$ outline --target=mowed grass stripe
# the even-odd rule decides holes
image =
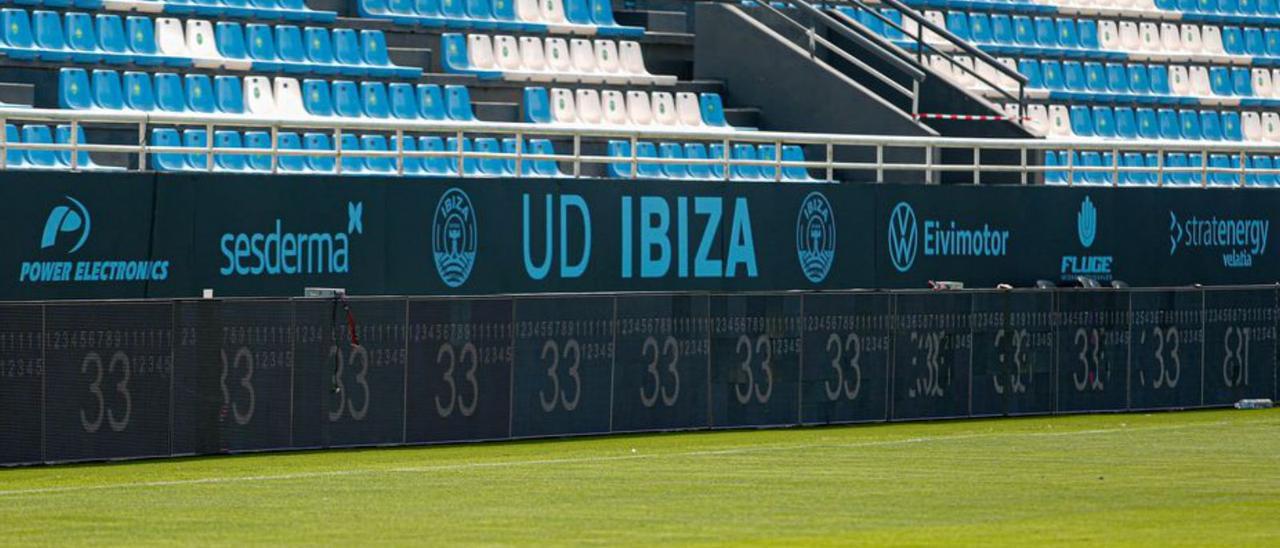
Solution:
[[[3,470],[0,479],[0,543],[299,543],[388,542],[396,544],[447,543],[797,543],[1024,543],[1029,540],[1072,543],[1271,544],[1280,540],[1275,512],[1280,511],[1280,412],[1209,412],[1040,418],[614,437],[459,446],[295,453]]]

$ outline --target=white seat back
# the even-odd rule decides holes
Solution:
[[[1192,95],[1206,96],[1210,96],[1214,95],[1206,66],[1190,66],[1188,72]]]
[[[1193,94],[1189,74],[1186,66],[1182,65],[1170,65],[1169,70],[1170,91],[1174,95],[1184,96]]]
[[[516,11],[518,19],[525,22],[536,23],[543,23],[543,18],[539,0],[516,0]]]
[[[1177,25],[1173,23],[1161,23],[1160,28],[1162,50],[1167,53],[1177,53],[1183,51],[1183,47],[1180,32]]]
[[[516,38],[512,36],[501,35],[494,37],[494,52],[496,57],[497,65],[501,70],[508,71],[519,71],[524,69],[521,54],[521,49],[518,44]]]
[[[1265,139],[1260,116],[1257,112],[1248,111],[1241,114],[1243,133],[1246,141],[1257,142]]]
[[[273,93],[275,101],[275,113],[282,118],[303,118],[311,116],[304,108],[299,82],[293,78],[278,77],[274,79],[274,88]]]
[[[653,115],[648,93],[643,91],[628,91],[626,94],[628,116],[634,125],[650,125],[653,121]]]
[[[1069,113],[1065,105],[1051,105],[1048,110],[1048,114],[1050,125],[1047,132],[1050,137],[1069,137],[1074,136],[1071,127]]]
[[[1203,46],[1201,34],[1199,26],[1191,24],[1181,24],[1181,41],[1184,53],[1199,53],[1203,50]]]
[[[495,70],[499,69],[495,62],[493,48],[491,40],[488,35],[480,34],[470,34],[467,38],[467,50],[468,61],[471,68],[481,70]]]
[[[1271,68],[1272,92],[1273,92],[1272,97],[1276,98],[1280,98],[1280,68]]]
[[[543,72],[547,70],[542,41],[536,37],[520,37],[519,41],[521,64],[525,70],[532,71]]]
[[[561,0],[539,0],[543,21],[550,24],[566,23],[563,6]]]
[[[1162,50],[1161,39],[1161,35],[1157,24],[1145,22],[1139,24],[1139,32],[1141,40],[1140,48],[1145,51],[1157,52]]]
[[[165,55],[179,57],[191,57],[187,47],[182,22],[173,18],[157,18],[155,22],[157,46],[158,51]]]
[[[187,19],[185,32],[187,49],[191,57],[200,58],[222,58],[218,50],[212,25],[208,20]]]
[[[1221,31],[1219,27],[1214,25],[1206,25],[1201,28],[1202,48],[1204,53],[1213,54],[1225,54],[1225,51],[1221,36]]]
[[[1274,93],[1272,75],[1270,71],[1266,69],[1252,69],[1251,74],[1253,91],[1253,95],[1260,97],[1272,97]]]
[[[573,63],[573,71],[585,74],[594,74],[596,71],[595,54],[590,41],[585,39],[572,39],[570,42],[570,51]]]
[[[1263,133],[1265,140],[1273,142],[1280,141],[1280,113],[1270,112],[1263,112],[1262,118]]]
[[[276,103],[272,89],[272,84],[268,78],[261,76],[246,76],[243,81],[243,100],[247,114],[266,117],[275,117]]]
[[[1137,51],[1141,49],[1141,41],[1138,30],[1138,26],[1135,22],[1129,21],[1123,21],[1119,23],[1119,32],[1122,46],[1128,51]]]
[[[577,103],[579,118],[582,123],[596,125],[603,123],[603,116],[599,93],[593,89],[580,89],[576,91],[577,97]]]
[[[603,110],[603,121],[605,124],[618,125],[630,125],[625,99],[620,91],[612,90],[606,90],[601,92],[601,98]]]
[[[1002,89],[1013,90],[1017,90],[1017,81],[1012,77],[1000,71],[995,71],[996,82]],[[1003,65],[1016,73],[1018,69],[1017,68],[1016,60],[1012,58],[1002,57],[997,60]]]
[[[1122,48],[1119,31],[1116,22],[1112,20],[1101,20],[1098,24],[1099,42],[1100,48],[1104,50],[1117,50]]]
[[[599,73],[608,74],[617,74],[621,70],[617,45],[614,41],[608,40],[594,40],[595,65]]]
[[[1027,106],[1025,124],[1029,126],[1035,131],[1041,134],[1047,134],[1049,127],[1049,116],[1048,111],[1045,105],[1033,104]]]
[[[651,104],[653,111],[653,121],[654,125],[671,126],[679,125],[679,118],[676,110],[674,96],[669,92],[653,92],[651,99]]]
[[[551,89],[552,116],[555,123],[568,124],[574,124],[579,123],[575,101],[573,92],[567,89],[559,88]]]
[[[564,38],[546,38],[545,43],[545,47],[546,53],[545,58],[549,72],[564,73],[574,72],[573,65],[567,42]]]
[[[638,42],[632,41],[619,41],[621,68],[623,73],[634,76],[649,76],[650,74],[645,65],[640,45]]]
[[[941,11],[925,11],[925,18],[932,23],[939,27],[946,28],[946,19],[944,15]],[[934,44],[948,42],[946,39],[930,30],[925,29],[924,34],[924,42]]]
[[[703,127],[704,123],[701,113],[699,101],[697,95],[691,92],[678,92],[676,95],[676,106],[680,124],[686,127]]]

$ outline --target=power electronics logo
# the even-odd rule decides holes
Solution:
[[[352,238],[363,233],[363,202],[347,202],[347,223],[333,232],[318,230],[313,225],[299,230],[291,222],[288,226],[280,217],[264,232],[224,233],[220,239],[220,249],[225,261],[219,271],[222,276],[282,276],[349,273]]]
[[[56,283],[164,281],[169,277],[169,261],[141,259],[70,259],[74,255],[79,257],[92,232],[92,218],[89,208],[82,202],[70,196],[64,196],[65,202],[52,207],[43,225],[39,245],[42,254],[66,255],[66,259],[25,261],[20,264],[19,283]]]
[[[826,279],[833,263],[836,247],[836,223],[833,209],[824,195],[818,192],[811,192],[803,201],[798,214],[796,232],[796,245],[799,262],[805,277],[813,283],[819,283]]]
[[[1074,281],[1080,276],[1085,276],[1101,281],[1108,281],[1112,279],[1112,270],[1113,256],[1107,255],[1066,255],[1061,258],[1060,279],[1064,281]],[[1078,241],[1081,247],[1087,250],[1093,246],[1098,232],[1098,210],[1087,195],[1082,201],[1076,213],[1076,232]]]
[[[458,188],[451,188],[443,194],[436,207],[432,227],[432,249],[437,272],[443,282],[450,287],[459,287],[467,281],[475,262],[478,240],[476,213],[468,195]]]
[[[967,227],[954,220],[923,219],[919,221],[913,207],[907,202],[899,202],[891,212],[888,224],[888,253],[895,269],[904,273],[912,269],[919,253],[926,257],[1002,257],[1007,255],[1010,231],[992,227],[985,223],[978,227]]]
[[[1212,217],[1202,218],[1193,215],[1188,218],[1180,218],[1175,211],[1170,211],[1169,237],[1170,245],[1169,253],[1171,257],[1181,249],[1185,249],[1189,252],[1198,248],[1220,253],[1223,266],[1229,268],[1249,268],[1253,266],[1255,258],[1264,254],[1266,250],[1270,221],[1266,219],[1237,219]]]

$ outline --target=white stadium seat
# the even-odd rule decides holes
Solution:
[[[273,118],[277,116],[276,109],[276,103],[272,89],[272,84],[267,77],[259,76],[245,76],[243,84],[243,101],[248,115]]]
[[[274,81],[273,93],[276,105],[275,110],[278,116],[282,118],[305,118],[310,117],[303,104],[300,86],[297,80],[293,78],[277,77]]]
[[[597,74],[595,64],[595,54],[590,41],[585,39],[570,39],[570,51],[573,64],[573,70],[579,82],[586,83],[603,83],[606,79],[601,75]]]
[[[595,90],[591,89],[580,89],[576,91],[579,114],[579,118],[581,123],[596,125],[603,123],[603,116],[599,93]]]
[[[654,124],[664,126],[676,126],[680,124],[675,105],[675,100],[673,96],[670,92],[653,92],[651,105],[653,109]]]
[[[679,119],[681,125],[690,128],[700,128],[705,126],[701,113],[699,100],[696,94],[689,92],[678,92],[676,95],[676,106]]]
[[[603,124],[623,126],[630,125],[630,121],[626,109],[625,99],[623,95],[620,91],[612,90],[606,90],[601,93],[601,100],[604,114],[603,119]]]
[[[649,98],[649,93],[642,91],[635,91],[634,90],[626,92],[627,111],[629,117],[633,125],[644,126],[652,124],[653,120],[652,109]]]
[[[575,124],[579,123],[579,119],[577,115],[574,95],[572,91],[561,88],[553,88],[551,91],[551,106],[554,123],[562,124]]]

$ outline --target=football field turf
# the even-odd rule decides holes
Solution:
[[[1029,541],[1085,544],[1280,545],[1280,411],[1224,411],[1038,418],[632,436],[451,446],[327,451],[0,470],[0,544],[281,543],[329,544],[584,543],[610,544],[701,543],[1025,544]]]

